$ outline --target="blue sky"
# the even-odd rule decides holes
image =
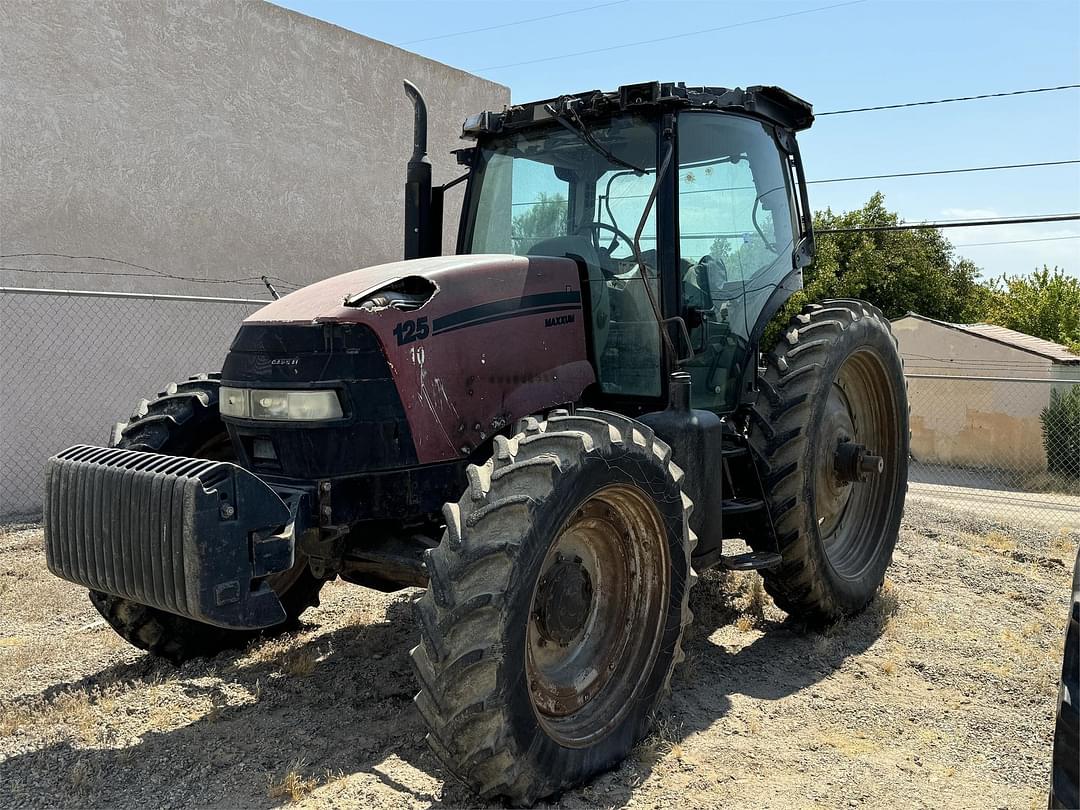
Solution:
[[[1080,83],[1080,2],[1048,0],[1020,2],[949,2],[885,0],[784,2],[654,2],[647,0],[565,2],[488,2],[480,0],[349,2],[342,0],[285,0],[278,4],[508,85],[517,101],[653,79],[730,86],[777,84],[812,102],[818,111],[1068,84]],[[1080,89],[1027,96],[821,118],[800,139],[809,178],[821,178],[1080,158]],[[908,220],[1080,212],[1080,165],[811,186],[812,207],[844,210],[860,206],[877,189],[885,193],[887,205]],[[1080,222],[950,230],[946,233],[961,253],[976,262],[987,276],[1026,272],[1046,262],[1080,276],[1080,239],[962,247],[979,243],[1080,236]],[[506,65],[676,35],[671,40],[515,66]],[[442,35],[569,11],[573,13],[491,31],[446,37]],[[706,29],[820,9],[716,32]]]

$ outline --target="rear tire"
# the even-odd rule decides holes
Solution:
[[[778,568],[762,572],[766,589],[783,610],[812,624],[828,623],[860,611],[872,599],[882,583],[896,543],[906,494],[909,436],[906,386],[901,359],[888,321],[877,308],[863,301],[843,299],[808,305],[791,322],[769,357],[751,422],[750,443],[759,462],[783,560]],[[872,456],[881,456],[881,471],[862,480],[851,480],[850,468],[837,461],[839,445],[851,448],[861,443]],[[746,539],[758,551],[776,551],[772,538],[763,533]]]
[[[686,522],[691,506],[681,489],[682,471],[670,461],[671,452],[646,426],[618,414],[580,409],[575,416],[556,415],[544,421],[529,418],[514,438],[496,437],[494,457],[484,465],[468,467],[469,488],[458,503],[444,507],[447,527],[441,544],[426,555],[431,585],[416,605],[422,640],[410,653],[421,688],[414,701],[429,729],[428,742],[444,765],[483,798],[499,796],[527,805],[616,765],[646,733],[682,653],[681,637],[691,618],[687,596],[694,577],[689,563],[695,539]]]
[[[260,635],[272,635],[294,628],[301,613],[309,607],[318,605],[322,581],[312,575],[304,558],[298,558],[293,568],[270,578],[270,584],[278,594],[287,615],[286,622],[261,631],[233,630],[210,625],[98,591],[89,591],[90,601],[117,633],[132,645],[178,664],[191,658],[212,656],[228,649],[239,648]],[[109,446],[154,453],[230,461],[235,459],[226,429],[220,418],[218,405],[219,375],[197,375],[182,383],[171,383],[153,401],[141,400],[128,422],[116,424]]]

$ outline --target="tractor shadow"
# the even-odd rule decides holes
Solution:
[[[110,712],[109,737],[84,735],[81,744],[66,739],[0,761],[0,783],[44,806],[125,806],[129,805],[277,807],[289,799],[270,790],[292,769],[335,800],[367,805],[389,801],[427,807],[477,807],[477,799],[444,769],[424,743],[425,728],[411,701],[416,688],[407,655],[416,640],[411,608],[414,592],[389,602],[383,618],[322,633],[310,626],[288,641],[268,642],[243,654],[224,655],[176,668],[143,656],[131,663],[113,665],[77,681],[51,687],[38,697],[46,703],[66,693],[81,692]],[[671,743],[721,722],[730,709],[732,693],[776,701],[819,682],[845,660],[871,645],[881,630],[871,619],[851,622],[830,655],[820,655],[820,635],[804,634],[791,622],[761,624],[764,633],[734,652],[710,639],[716,630],[733,622],[741,614],[723,578],[706,576],[691,601],[696,617],[684,645],[688,660],[675,675],[672,699],[663,705],[657,718]],[[625,805],[659,760],[654,740],[643,743],[621,767],[540,806]],[[132,711],[123,695],[136,696],[138,711],[161,712],[168,720],[161,729],[125,739],[123,720],[112,723],[112,712]],[[205,707],[190,718],[169,716],[169,705],[154,705],[152,695],[178,688]],[[360,781],[343,779],[358,773],[375,777]]]

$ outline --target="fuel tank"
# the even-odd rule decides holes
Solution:
[[[596,378],[587,353],[582,293],[577,264],[571,259],[494,254],[433,257],[388,263],[350,272],[307,286],[253,313],[244,322],[223,369],[223,383],[253,386],[310,388],[325,378],[346,384],[353,416],[363,419],[365,408],[383,409],[382,426],[397,408],[408,431],[393,431],[402,450],[387,454],[385,442],[377,441],[368,449],[386,456],[379,461],[384,468],[449,461],[465,457],[500,429],[522,416],[576,400]],[[322,326],[345,334],[328,340],[325,358],[310,346],[292,353],[292,337]],[[361,357],[353,371],[347,361],[351,354]],[[379,382],[391,382],[395,391],[384,391]],[[305,336],[297,346],[313,342]]]

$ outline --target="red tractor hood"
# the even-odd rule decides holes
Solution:
[[[361,320],[355,307],[345,307],[345,300],[373,292],[394,282],[409,277],[427,278],[440,289],[449,283],[462,281],[464,277],[488,277],[490,283],[498,284],[507,271],[529,266],[530,258],[499,254],[486,255],[457,255],[398,261],[355,270],[317,282],[290,294],[260,309],[245,320],[250,323],[306,323],[329,321],[356,322]]]
[[[378,337],[402,401],[421,463],[449,460],[471,454],[496,432],[520,417],[578,400],[595,376],[586,351],[582,293],[577,264],[571,259],[494,254],[445,256],[388,263],[347,273],[310,285],[260,309],[244,321],[249,324],[356,323],[369,327]],[[391,303],[405,289],[414,299],[402,306]]]

